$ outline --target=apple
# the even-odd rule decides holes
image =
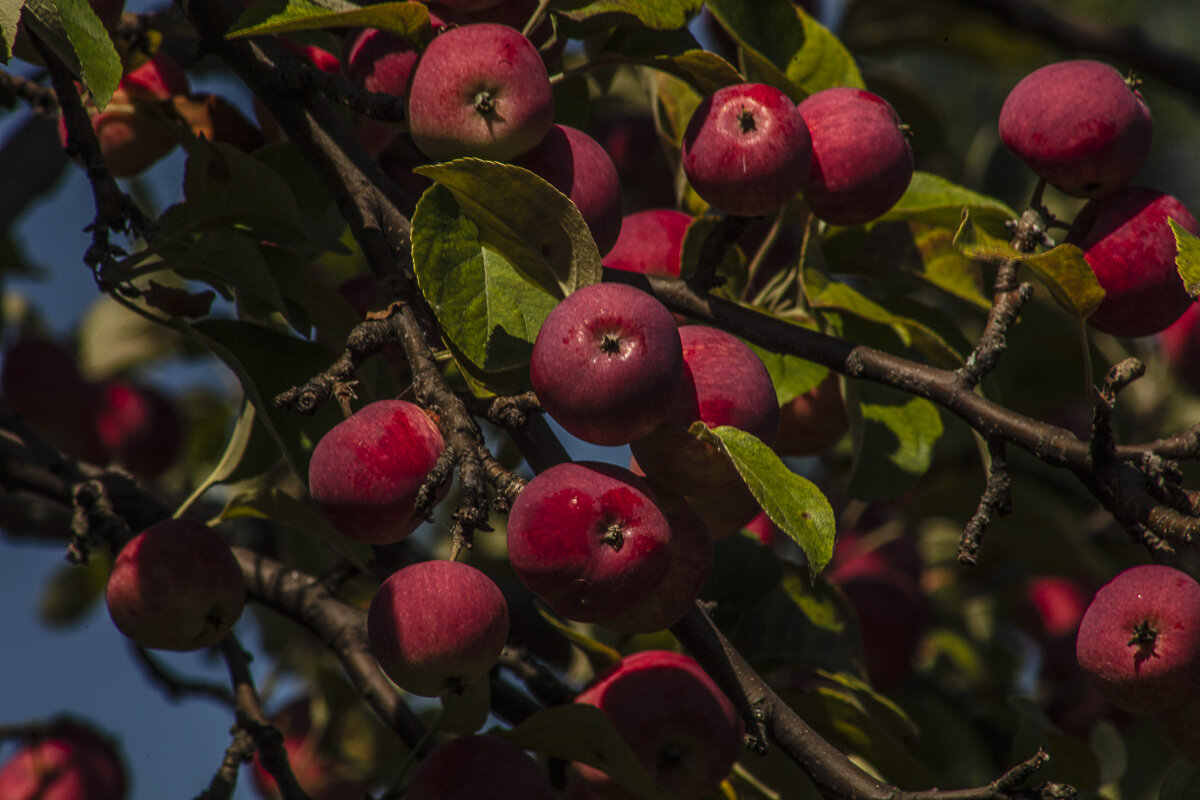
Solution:
[[[1086,321],[1094,328],[1116,336],[1139,337],[1159,333],[1180,318],[1193,302],[1177,272],[1175,237],[1167,221],[1170,217],[1191,234],[1200,233],[1200,225],[1177,198],[1149,188],[1125,186],[1103,197],[1090,200],[1079,212],[1065,241],[1079,246],[1106,294],[1097,309]]]
[[[1142,713],[1165,711],[1200,695],[1200,583],[1174,567],[1152,564],[1125,569],[1096,592],[1080,623],[1076,640],[1076,656],[1086,677],[1107,701],[1125,710]]]
[[[806,124],[812,140],[811,167],[803,187],[804,198],[813,214],[826,222],[843,226],[863,224],[882,216],[901,198],[910,183],[914,168],[912,151],[897,114],[886,100],[868,91],[850,87],[835,87],[814,93],[800,103],[798,109]]]
[[[665,422],[645,436],[631,443],[632,453],[650,480],[660,485],[684,487],[691,496],[716,491],[741,479],[733,465],[724,454],[711,445],[692,436],[686,430],[695,421],[704,421],[709,427],[732,426],[752,434],[769,446],[774,445],[779,425],[779,405],[769,373],[754,351],[734,336],[719,329],[690,324],[679,329],[684,361],[683,377]]]
[[[1178,319],[1159,334],[1158,341],[1163,355],[1172,373],[1194,391],[1200,391],[1200,326],[1200,304],[1192,303]]]
[[[225,541],[211,528],[195,520],[169,519],[154,524],[130,540],[119,552],[108,580],[105,595],[109,613],[116,627],[127,637],[148,648],[181,651],[197,650],[217,644],[229,631],[241,615],[245,601],[244,585],[238,564]]]
[[[353,82],[369,91],[389,94],[399,97],[406,96],[409,78],[420,56],[420,52],[411,40],[397,34],[373,28],[366,28],[346,38],[341,67],[344,72]],[[446,22],[431,11],[430,21],[433,32],[438,33],[446,27]]]
[[[658,491],[657,496],[671,528],[671,560],[666,574],[647,596],[634,606],[615,616],[600,621],[606,628],[626,633],[649,633],[666,629],[680,619],[692,605],[713,567],[713,540],[703,519],[682,496]]]
[[[652,777],[677,800],[700,800],[715,792],[732,767],[742,744],[744,725],[730,701],[694,659],[672,651],[648,650],[629,655],[594,680],[576,697],[575,702],[592,705],[603,711]],[[574,762],[569,781],[583,785],[586,790],[580,796],[598,796],[606,798],[633,798],[597,768]]]
[[[409,132],[417,146],[430,158],[443,161],[467,155],[506,162],[535,147],[549,131],[554,119],[554,96],[545,66],[535,47],[517,30],[497,23],[483,23],[449,29],[432,39],[412,72],[407,99]]]
[[[781,407],[780,414],[779,432],[775,448],[782,457],[798,457],[818,455],[827,451],[837,443],[850,428],[842,396],[838,375],[832,372],[812,389],[792,399]]]
[[[601,254],[608,252],[617,241],[622,219],[621,192],[620,180],[612,160],[600,145],[587,134],[566,125],[554,125],[538,145],[516,159],[511,163],[534,172],[571,199],[585,220]]]
[[[547,775],[529,755],[518,746],[496,736],[484,735],[465,735],[441,743],[419,762],[405,795],[406,800],[542,800],[554,800],[555,794]]]
[[[677,326],[669,311],[653,296],[625,284],[601,283],[583,287],[562,300],[546,318],[534,342],[529,369],[532,385],[542,406],[566,430],[586,442],[603,445],[624,445],[654,430],[667,416],[683,370],[683,354]]]
[[[748,531],[765,546],[772,547],[781,540],[782,532],[779,528],[769,517],[765,512],[761,512],[743,527]]]
[[[806,124],[796,107],[782,91],[766,84],[748,83],[724,87],[705,98],[692,115],[682,140],[682,166],[690,184],[705,201],[728,214],[754,216],[776,211],[801,191],[810,169],[812,142]]]
[[[139,476],[152,478],[162,474],[178,457],[181,451],[183,424],[181,418],[172,401],[154,388],[114,379],[99,386],[100,404],[95,417],[96,433],[112,459]]]
[[[3,393],[3,404],[9,411],[22,417],[27,424],[51,444],[67,454],[91,463],[102,464],[107,463],[107,453],[96,432],[93,421],[99,401],[95,387],[84,379],[72,353],[49,339],[25,338],[14,343],[5,355],[0,370],[0,389]]]
[[[87,727],[73,722],[57,723],[47,736],[25,743],[0,768],[0,798],[7,800],[124,800],[127,795],[127,777],[123,762],[111,743]]]
[[[310,698],[304,697],[290,703],[271,717],[271,723],[280,730],[289,764],[298,784],[310,800],[361,800],[371,788],[370,783],[354,773],[326,748],[322,732],[313,728],[310,712]],[[274,779],[262,764],[257,752],[253,762],[252,778],[258,795],[266,800],[281,800],[282,796]]]
[[[326,433],[314,448],[309,467],[309,489],[314,502],[333,527],[349,538],[372,544],[392,543],[407,537],[421,520],[413,520],[417,493],[444,448],[444,440],[437,426],[420,406],[401,400],[380,400],[367,405]]]
[[[462,692],[466,686],[485,675],[497,661],[508,637],[509,615],[503,593],[486,574],[466,564],[444,560],[431,560],[404,567],[387,578],[377,591],[368,609],[367,628],[370,649],[386,675],[402,689],[416,695],[435,697]]]
[[[672,556],[672,529],[649,486],[632,472],[614,465],[587,461],[554,465],[532,478],[512,505],[507,528],[509,559],[515,575],[557,614],[574,621],[589,622],[615,617],[643,600],[666,576]]]
[[[1036,633],[1041,640],[1053,640],[1069,636],[1073,638],[1093,594],[1085,589],[1078,579],[1065,576],[1037,576],[1030,580],[1025,592],[1027,601],[1034,611]]]
[[[626,216],[622,221],[617,241],[603,258],[603,266],[638,273],[678,278],[681,272],[682,247],[688,226],[693,222],[693,217],[672,209],[651,209]]]
[[[458,0],[458,3],[428,2],[431,12],[435,12],[449,24],[461,26],[488,23],[501,24],[521,32],[539,6],[539,0],[503,0],[486,8],[471,10],[450,6],[463,4],[464,0]],[[556,62],[565,49],[566,37],[558,38],[550,14],[545,14],[541,22],[529,35],[530,42],[540,51],[543,62],[549,65]]]
[[[1150,112],[1142,97],[1117,70],[1105,64],[1085,59],[1048,64],[1024,77],[1007,96],[999,116],[999,134],[1004,145],[1033,172],[1067,194],[1078,197],[1092,197],[1110,193],[1128,183],[1144,162],[1150,148],[1153,126]]]

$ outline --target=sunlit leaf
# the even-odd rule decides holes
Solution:
[[[110,100],[122,77],[122,64],[111,39],[97,15],[86,0],[26,0],[23,13],[24,24],[62,60],[81,80],[98,108],[102,111]]]
[[[1185,229],[1173,218],[1168,218],[1168,222],[1174,235],[1177,249],[1176,264],[1178,272],[1189,294],[1194,298],[1200,295],[1200,238]]]
[[[647,27],[654,29],[673,29],[683,27],[693,14],[699,10],[703,0],[596,0],[578,8],[574,2],[568,4],[575,9],[562,14],[570,19],[580,21],[604,15],[616,15],[634,18]]]
[[[847,495],[863,500],[878,500],[896,497],[913,487],[930,466],[933,446],[944,432],[939,410],[930,401],[870,382],[853,381],[848,383],[847,407],[854,444],[854,460]]]
[[[936,225],[954,230],[960,227],[963,217],[963,210],[968,208],[975,224],[994,236],[1003,236],[1006,232],[1005,223],[1019,216],[1004,203],[994,198],[974,192],[933,174],[917,171],[913,176],[908,189],[894,207],[881,217],[881,221],[908,220]]]
[[[1032,270],[1057,303],[1069,312],[1082,319],[1091,315],[1103,300],[1105,293],[1093,271],[1084,258],[1082,250],[1073,244],[1061,244],[1045,252],[1023,257],[1020,262]]]

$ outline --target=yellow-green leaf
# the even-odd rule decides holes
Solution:
[[[1168,222],[1173,232],[1176,242],[1177,254],[1175,259],[1178,272],[1189,294],[1194,298],[1200,295],[1200,238],[1186,230],[1173,218],[1168,218]]]
[[[1093,271],[1084,258],[1082,250],[1073,244],[1061,244],[1043,253],[1022,257],[1021,262],[1032,270],[1060,306],[1081,319],[1085,319],[1093,313],[1105,296],[1105,291],[1099,283]]]

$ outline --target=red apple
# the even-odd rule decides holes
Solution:
[[[271,721],[281,732],[288,761],[297,782],[310,800],[361,800],[371,787],[367,781],[355,774],[332,754],[323,742],[322,732],[313,728],[309,707],[311,701],[306,696],[291,703],[272,716]],[[281,800],[282,796],[273,777],[267,772],[256,752],[253,764],[253,781],[258,794],[266,800]]]
[[[1151,115],[1141,95],[1113,68],[1097,61],[1079,60],[1050,64],[1029,74],[1014,87],[1003,104],[999,120],[1000,137],[1006,147],[1035,173],[1066,193],[1081,198],[1109,193],[1128,183],[1144,162],[1150,146],[1153,128]]]
[[[597,678],[577,696],[575,702],[593,705],[602,710],[651,776],[677,800],[701,800],[715,791],[732,767],[742,744],[744,725],[730,701],[694,659],[678,653],[661,650],[648,650],[629,655]],[[571,782],[585,785],[583,795],[610,798],[631,798],[635,796],[621,789],[601,770],[575,762],[572,766]]]
[[[470,565],[444,560],[432,560],[407,566],[392,574],[379,588],[370,605],[366,624],[371,651],[388,677],[405,691],[430,698],[463,691],[467,685],[485,675],[499,658],[509,631],[508,607],[501,591],[487,575]]]
[[[151,526],[127,543],[118,554],[107,583],[106,600],[110,616],[119,630],[129,638],[146,647],[165,650],[192,651],[215,645],[226,635],[241,615],[245,601],[245,591],[240,568],[228,546],[214,530],[195,520],[163,520]]]
[[[499,737],[484,735],[459,736],[438,746],[419,762],[405,796],[406,800],[526,800],[554,800],[555,794],[547,775],[524,750]]]
[[[612,160],[599,144],[585,133],[566,125],[554,125],[539,144],[513,161],[514,165],[528,169],[541,177],[570,198],[585,220],[601,254],[608,252],[617,240],[621,225],[621,191],[620,180]]]
[[[812,389],[796,397],[781,407],[779,431],[775,449],[782,456],[798,457],[818,455],[832,448],[850,428],[842,396],[838,374],[830,373],[822,382]]]
[[[1025,593],[1028,601],[1035,613],[1036,633],[1040,639],[1052,640],[1068,636],[1073,637],[1093,595],[1077,579],[1064,576],[1037,576],[1030,581]]]
[[[683,243],[688,226],[693,222],[693,217],[672,209],[653,209],[629,215],[623,219],[618,237],[614,245],[603,258],[603,266],[645,274],[679,278],[681,271],[681,259]]]
[[[461,26],[488,23],[501,24],[521,32],[539,6],[539,0],[503,0],[486,8],[471,10],[455,8],[456,3],[428,2],[431,12],[435,12],[449,24]],[[541,22],[527,37],[539,51],[545,64],[555,63],[565,48],[566,36],[558,38],[550,14],[545,14]],[[460,5],[465,0],[457,0]]]
[[[416,145],[428,156],[440,162],[467,155],[506,162],[533,148],[548,133],[554,118],[554,97],[545,66],[533,45],[515,29],[492,22],[450,29],[435,37],[425,50],[411,76],[407,100],[409,131]]]
[[[614,617],[640,602],[665,578],[672,555],[671,525],[646,482],[626,470],[611,464],[582,462],[555,465],[534,477],[514,501],[508,520],[507,537],[510,563],[516,576],[554,611],[567,619],[586,622]]]
[[[7,800],[125,800],[127,793],[127,780],[124,764],[111,743],[91,730],[79,724],[67,722],[56,725],[48,736],[23,745],[7,762],[0,766],[0,798]]]
[[[801,191],[810,168],[812,143],[804,118],[784,93],[770,85],[750,83],[723,87],[702,101],[689,122],[682,141],[682,165],[690,184],[703,199],[726,213],[743,216],[754,216],[776,211]]]
[[[803,187],[804,198],[815,216],[832,224],[848,226],[866,223],[883,215],[901,198],[910,183],[914,168],[912,151],[897,114],[888,101],[870,92],[852,87],[836,87],[814,93],[799,104],[798,109],[806,124],[812,140],[811,168]]]
[[[750,532],[764,545],[770,547],[780,540],[782,533],[778,526],[769,518],[765,512],[761,512],[743,527]]]
[[[679,332],[670,313],[655,297],[625,284],[603,283],[585,286],[562,300],[546,318],[534,343],[529,370],[532,385],[544,409],[567,431],[585,441],[602,445],[623,445],[654,430],[666,417],[681,377],[683,361]]]
[[[346,38],[344,54],[341,64],[347,77],[369,91],[389,94],[399,97],[406,96],[409,78],[421,54],[412,41],[397,34],[373,28],[366,28]],[[435,34],[443,30],[447,24],[431,11],[430,22]]]
[[[23,418],[25,422],[51,444],[69,455],[98,464],[107,462],[107,454],[97,435],[93,422],[99,400],[95,388],[83,378],[73,355],[60,345],[45,339],[27,338],[16,342],[5,355],[0,371],[0,382],[5,408]]]
[[[1091,683],[1110,703],[1127,710],[1142,713],[1164,711],[1200,695],[1200,584],[1183,571],[1161,565],[1143,565],[1122,571],[1095,594],[1080,623],[1076,641],[1078,663]]]
[[[1158,341],[1167,364],[1175,376],[1194,390],[1200,392],[1200,304],[1192,303],[1178,320],[1159,334]]]
[[[732,426],[752,434],[769,446],[774,445],[779,425],[779,406],[769,373],[754,351],[728,332],[706,326],[690,325],[679,329],[684,361],[683,377],[666,421],[658,428],[630,445],[633,455],[650,480],[661,485],[675,487],[690,496],[716,491],[741,479],[729,459],[713,446],[687,433],[688,426],[699,419],[711,427]]]
[[[96,413],[95,422],[97,433],[111,458],[137,475],[149,478],[157,477],[173,464],[181,450],[183,423],[172,401],[155,389],[123,381],[110,381],[100,386],[100,406]]]
[[[381,400],[369,404],[330,430],[314,448],[309,467],[309,488],[315,504],[337,530],[350,538],[372,544],[386,544],[404,539],[421,521],[413,518],[417,492],[444,448],[444,441],[438,427],[418,405],[399,400]]]
[[[1087,319],[1087,323],[1098,330],[1118,336],[1137,337],[1158,333],[1179,319],[1193,302],[1177,272],[1175,237],[1167,221],[1170,217],[1192,234],[1200,234],[1200,225],[1177,198],[1148,188],[1127,186],[1103,197],[1089,201],[1078,214],[1066,241],[1079,246],[1106,294],[1096,311]]]

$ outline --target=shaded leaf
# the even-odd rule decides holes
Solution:
[[[176,513],[178,517],[213,486],[227,482],[231,483],[250,478],[262,473],[278,462],[280,455],[261,423],[257,423],[257,417],[254,407],[249,401],[243,400],[243,404],[221,457],[208,476],[201,481]]]
[[[207,316],[216,297],[216,293],[210,290],[199,292],[191,292],[185,289],[169,286],[150,280],[143,296],[146,304],[163,312],[170,316],[178,316],[188,318],[199,318]]]
[[[64,565],[56,569],[42,588],[38,604],[39,619],[49,625],[59,627],[80,622],[103,595],[112,561],[94,552],[85,563]]]
[[[881,221],[904,220],[916,221],[936,225],[954,230],[960,227],[963,217],[963,208],[969,209],[976,225],[995,236],[1004,236],[1006,232],[1005,223],[1019,216],[1014,211],[997,199],[974,192],[933,174],[918,171],[913,174],[909,187],[894,207],[881,217]]]
[[[686,82],[702,94],[710,94],[720,88],[742,82],[742,78],[735,67],[716,54],[705,50],[687,30],[656,31],[640,27],[619,27],[605,42],[598,58],[602,63],[623,63],[642,64],[669,73]]]
[[[24,22],[72,71],[82,82],[98,108],[103,111],[121,80],[123,70],[120,58],[108,33],[87,0],[26,0]]]
[[[847,407],[854,444],[854,459],[847,494],[861,500],[880,500],[898,496],[913,487],[930,466],[933,446],[943,433],[943,425],[937,408],[930,401],[870,382],[856,381],[848,383]]]
[[[712,569],[699,595],[702,599],[716,604],[710,613],[716,623],[724,629],[732,629],[744,613],[757,606],[778,584],[782,575],[781,559],[769,548],[764,546],[754,537],[743,534],[735,534],[714,542],[714,561]]]
[[[605,714],[595,706],[574,703],[541,709],[509,730],[491,731],[526,750],[542,753],[555,758],[585,763],[604,771],[625,789],[646,800],[670,800],[671,795],[658,786]]]
[[[257,240],[246,234],[230,229],[218,229],[207,232],[194,241],[186,251],[169,262],[174,271],[185,278],[204,282],[223,292],[233,289],[282,313],[287,312],[282,295],[259,249]]]
[[[945,228],[914,222],[908,224],[923,267],[916,272],[921,278],[939,289],[986,310],[991,307],[991,299],[982,289],[982,271],[975,261],[963,255],[954,245],[954,232]]]
[[[592,668],[597,673],[618,662],[621,658],[620,652],[584,633],[550,611],[539,602],[536,607],[541,617],[561,635],[574,645],[584,654]]]
[[[1062,244],[1042,253],[1023,257],[1020,261],[1031,269],[1059,305],[1080,319],[1086,319],[1099,306],[1105,295],[1093,271],[1084,258],[1082,250],[1074,244]]]
[[[1159,789],[1158,800],[1192,800],[1200,795],[1200,765],[1188,761],[1178,760],[1168,771],[1163,779]]]
[[[1176,262],[1177,270],[1189,294],[1194,298],[1200,295],[1200,238],[1181,227],[1175,219],[1169,217],[1168,222],[1174,235],[1177,249]]]
[[[159,360],[177,351],[182,343],[178,334],[126,308],[106,295],[100,295],[88,308],[80,322],[78,336],[79,343],[78,358],[81,370],[91,381],[109,378],[123,371]]]
[[[961,213],[961,220],[952,241],[953,246],[961,253],[969,258],[988,261],[998,261],[1015,259],[1021,256],[1008,241],[993,236],[977,225],[968,208],[964,207]]]
[[[831,559],[836,530],[834,514],[828,501],[818,487],[807,479],[789,470],[774,451],[751,434],[731,426],[721,426],[711,429],[702,422],[696,422],[688,429],[690,433],[714,445],[727,454],[765,513],[779,528],[798,544],[806,556],[811,574],[817,575]]]
[[[227,38],[315,29],[346,27],[377,28],[404,37],[419,47],[424,46],[432,37],[428,7],[420,2],[400,2],[382,3],[361,8],[342,0],[322,0],[321,4],[305,0],[262,0],[247,9],[227,33]]]
[[[563,16],[576,21],[581,21],[603,15],[618,15],[635,18],[645,26],[654,29],[675,29],[685,25],[702,4],[702,0],[596,0],[578,8],[574,2],[569,3],[575,10],[563,12]]]
[[[721,225],[721,219],[713,216],[702,216],[694,219],[687,227],[681,249],[680,260],[681,266],[680,277],[686,279],[692,276],[698,268],[704,242],[713,231]],[[717,273],[726,277],[736,290],[745,284],[746,272],[746,257],[740,248],[735,245],[727,249],[723,258],[717,269]]]

